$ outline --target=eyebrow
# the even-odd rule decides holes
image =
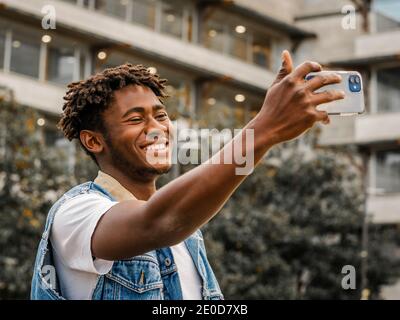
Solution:
[[[141,106],[137,106],[133,107],[128,110],[123,114],[122,118],[124,118],[131,114],[132,113],[143,113],[145,112],[145,108]],[[156,104],[152,106],[153,111],[157,111],[162,109],[164,110],[167,108],[163,105],[161,104]]]

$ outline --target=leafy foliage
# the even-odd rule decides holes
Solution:
[[[227,299],[358,299],[360,295],[360,269],[361,229],[363,206],[362,178],[359,169],[359,159],[352,153],[312,149],[310,140],[304,148],[293,142],[272,150],[256,170],[238,189],[223,209],[204,229],[209,257]],[[1,99],[0,104],[0,299],[29,298],[32,266],[48,209],[57,198],[73,185],[94,177],[96,169],[86,155],[78,149],[71,154],[61,148],[47,147],[37,124],[38,113],[34,110],[17,106],[11,99]],[[368,279],[372,298],[377,298],[381,286],[397,276],[398,264],[391,254],[399,241],[399,230],[386,226],[370,226],[369,258]],[[342,290],[341,285],[341,267],[348,264],[355,265],[357,272],[357,290]],[[175,176],[173,172],[158,181],[162,186]],[[186,172],[189,167],[181,168],[181,173]]]
[[[206,226],[205,233],[209,255],[226,296],[230,299],[360,299],[361,235],[364,199],[361,173],[359,169],[360,160],[352,153],[322,150],[314,150],[309,147],[301,148],[294,142],[273,150],[256,170],[238,189],[219,215]],[[381,285],[388,283],[398,274],[398,262],[384,248],[398,240],[398,231],[386,227],[374,226],[375,231],[371,233],[369,248],[370,253],[368,275],[371,298],[378,298]],[[341,284],[344,275],[341,271],[344,265],[353,265],[356,269],[357,290],[343,290]]]
[[[33,263],[47,213],[52,203],[70,187],[78,182],[73,173],[68,168],[68,154],[60,149],[46,147],[43,135],[37,124],[38,113],[32,109],[21,107],[12,102],[12,99],[3,97],[0,103],[0,297],[5,299],[18,298],[29,298],[29,292]],[[87,162],[87,158],[83,162]]]

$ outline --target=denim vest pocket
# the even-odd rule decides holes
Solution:
[[[164,299],[163,294],[163,284],[158,263],[156,259],[150,255],[142,255],[125,260],[120,260],[115,262],[111,271],[105,275],[105,287],[103,293],[103,298],[107,299],[136,300],[160,300]]]

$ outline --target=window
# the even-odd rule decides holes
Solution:
[[[125,19],[127,15],[127,10],[130,0],[99,0],[97,1],[96,2],[96,9],[106,14],[116,17],[121,18],[125,20]]]
[[[179,38],[183,37],[182,36],[183,20],[183,5],[180,1],[174,0],[176,1],[162,1],[161,28],[161,32],[175,36]]]
[[[82,6],[82,7],[91,9],[95,9],[96,3],[97,0],[77,0],[77,4]]]
[[[235,32],[230,35],[229,48],[229,53],[233,56],[234,56],[243,60],[247,60],[247,36],[246,38],[247,33],[242,34],[238,34],[234,31],[232,32]]]
[[[226,41],[226,36],[224,32],[223,26],[213,22],[208,22],[204,30],[203,39],[205,47],[214,50],[221,52],[224,52],[224,44]]]
[[[114,51],[110,51],[112,52],[109,52],[106,59],[102,60],[96,59],[95,72],[100,72],[104,70],[105,69],[115,67],[129,62],[133,64],[137,64],[134,61],[130,60],[126,57]]]
[[[202,28],[202,43],[205,47],[240,59],[249,63],[252,63],[267,69],[271,69],[272,43],[273,39],[264,31],[257,29],[255,25],[248,21],[242,24],[242,21],[233,15],[229,15],[223,12],[213,12],[213,18],[208,17],[211,15],[207,12],[203,14],[204,25]]]
[[[201,126],[205,127],[221,129],[226,128],[240,128],[252,118],[262,105],[263,101],[263,95],[259,95],[237,88],[229,87],[216,82],[207,82],[202,85],[200,109],[198,113]]]
[[[166,91],[169,96],[165,101],[169,116],[173,121],[182,116],[185,117],[189,117],[191,116],[189,108],[190,106],[190,89],[189,82],[181,79],[181,77],[176,75],[169,75],[162,71],[161,76],[168,79],[168,83],[166,87]]]
[[[155,28],[156,5],[154,0],[133,0],[132,13],[132,22],[137,23],[141,25],[143,25],[153,29]]]
[[[77,4],[77,0],[61,0],[61,1],[69,3],[76,5]]]
[[[70,47],[55,47],[49,46],[48,51],[48,74],[47,79],[53,82],[64,85],[69,83],[74,80],[74,72],[76,60],[75,62],[74,48]]]
[[[377,105],[378,112],[384,113],[393,112],[400,112],[400,67],[395,68],[378,70],[377,75],[377,80],[378,86],[377,90],[378,100],[378,107]]]
[[[0,33],[0,69],[3,69],[4,67],[4,63],[5,45],[5,34],[1,32]]]
[[[39,67],[40,45],[40,40],[35,36],[29,36],[26,34],[22,35],[17,33],[18,32],[13,32],[11,52],[11,65],[10,67],[11,71],[26,75],[33,77],[38,78],[39,74]]]
[[[6,67],[9,66],[9,71],[40,79],[42,81],[49,81],[63,86],[75,80],[81,79],[85,76],[85,72],[89,73],[89,67],[91,67],[88,48],[82,43],[77,43],[75,40],[54,32],[44,33],[39,29],[35,30],[34,28],[29,29],[21,26],[14,26],[8,30],[10,38],[7,38],[7,56]],[[4,31],[0,30],[0,68],[4,67]]]
[[[400,192],[400,149],[396,150],[384,151],[377,152],[376,184],[378,189],[384,189],[385,191],[390,193],[395,192]]]
[[[271,43],[269,39],[268,39],[264,36],[258,35],[254,35],[254,37],[252,45],[252,57],[253,63],[262,67],[270,69],[271,67]]]
[[[83,50],[80,52],[79,61],[79,79],[83,79],[87,77],[85,76],[90,76],[86,74],[87,70],[87,52],[82,52]]]

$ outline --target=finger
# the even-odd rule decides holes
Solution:
[[[284,50],[282,54],[282,57],[283,63],[288,74],[292,72],[293,70],[293,61],[290,52],[288,50]]]
[[[329,125],[331,121],[330,122],[330,117],[329,116],[325,119],[327,120],[323,120],[322,123],[325,125]]]
[[[318,122],[323,122],[321,123],[326,124],[330,123],[330,119],[328,113],[325,111],[320,111],[314,108],[311,108],[311,106],[308,112],[312,117],[313,123]]]
[[[281,57],[282,61],[281,67],[275,80],[273,83],[274,84],[278,83],[289,74],[293,71],[293,62],[290,53],[286,50],[285,49],[282,53]]]
[[[293,76],[298,79],[304,79],[308,73],[309,74],[311,72],[318,72],[322,70],[322,68],[320,64],[316,62],[306,61],[308,62],[305,62],[299,66],[294,70]]]
[[[330,90],[319,93],[313,94],[311,99],[311,103],[316,106],[321,104],[330,102],[338,100],[344,99],[345,95],[344,91],[340,90]]]
[[[306,87],[312,91],[314,91],[326,85],[339,83],[342,81],[342,77],[339,75],[334,73],[330,73],[330,74],[319,75],[314,77],[310,80],[307,82]]]
[[[323,123],[324,124],[328,124],[330,123],[330,119],[328,113],[325,111],[320,111],[316,110],[316,121],[319,121]]]

